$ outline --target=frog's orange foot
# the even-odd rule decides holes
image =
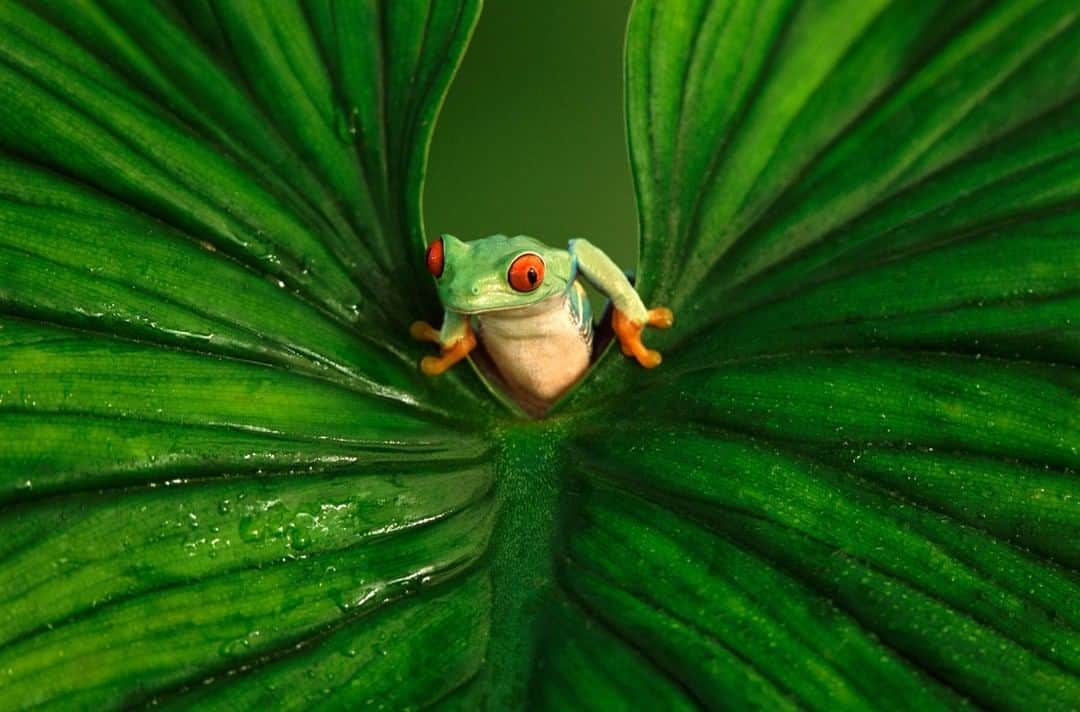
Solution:
[[[441,347],[441,356],[425,356],[420,363],[420,368],[422,372],[429,376],[441,375],[453,365],[467,357],[477,344],[477,340],[471,328],[466,327],[465,334],[450,346]],[[416,339],[429,340],[439,343],[439,332],[434,329],[424,322],[416,322],[412,325],[411,332]],[[435,338],[430,338],[433,332]]]
[[[660,307],[648,311],[646,323],[636,323],[618,309],[614,309],[612,325],[624,355],[634,357],[640,365],[646,368],[654,368],[660,364],[662,360],[661,354],[654,350],[648,349],[641,340],[641,336],[646,324],[660,328],[669,328],[673,322],[673,315],[670,309]]]

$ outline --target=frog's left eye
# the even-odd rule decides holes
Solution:
[[[442,237],[431,243],[427,249],[426,256],[426,264],[429,271],[434,277],[439,278],[443,274],[444,268],[444,246]]]
[[[512,262],[508,271],[508,282],[513,289],[520,292],[528,292],[534,290],[541,285],[544,275],[544,262],[539,255],[532,253],[527,253],[519,256]]]

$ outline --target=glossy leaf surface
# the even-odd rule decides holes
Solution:
[[[422,253],[417,198],[431,121],[477,14],[476,3],[225,3],[146,6],[108,3],[8,3],[0,11],[3,114],[0,196],[0,499],[3,503],[0,706],[112,707],[147,703],[214,706],[309,705],[317,699],[349,707],[374,697],[397,707],[436,701],[475,674],[484,656],[491,584],[473,569],[486,551],[493,526],[491,446],[468,425],[484,411],[450,412],[469,393],[451,381],[434,387],[416,372],[402,326],[429,298],[413,265]]]
[[[104,708],[153,704],[173,708],[564,708],[1067,709],[1080,703],[1080,334],[1078,10],[1069,2],[638,0],[627,33],[627,120],[642,226],[641,292],[649,304],[674,307],[677,327],[645,337],[665,353],[662,367],[645,372],[612,350],[548,418],[532,422],[498,404],[466,365],[435,381],[419,374],[407,324],[439,313],[424,263],[419,197],[431,124],[479,9],[474,2],[191,2],[146,6],[103,0],[0,5],[0,485],[0,705]]]
[[[582,405],[607,388],[636,393],[622,402],[617,435],[596,424],[577,436],[575,470],[591,493],[581,507],[562,581],[575,600],[700,706],[724,700],[738,708],[1068,708],[1080,700],[1076,539],[1080,528],[1080,379],[1077,375],[1080,270],[1077,166],[1077,10],[1069,3],[750,3],[638,2],[628,36],[629,126],[644,231],[642,278],[654,302],[674,305],[678,328],[653,340],[665,347],[665,364],[647,379],[608,366],[578,396]]]

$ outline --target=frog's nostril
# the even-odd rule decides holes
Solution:
[[[479,286],[474,284],[471,288],[471,291],[474,296],[475,295],[479,294],[480,290]]]

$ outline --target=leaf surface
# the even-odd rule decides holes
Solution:
[[[0,624],[0,705],[99,708],[153,704],[223,706],[324,704],[355,706],[377,698],[398,707],[435,702],[474,675],[483,660],[491,598],[489,579],[478,568],[494,528],[492,448],[474,430],[487,416],[474,387],[456,375],[436,388],[415,369],[415,349],[405,350],[408,320],[430,302],[418,259],[423,250],[417,204],[430,124],[476,16],[476,3],[386,4],[363,3],[134,5],[87,2],[7,4],[0,12],[0,82],[3,94],[0,176],[0,527],[3,531]]]
[[[605,361],[565,406],[592,414],[574,438],[568,469],[580,490],[558,580],[569,601],[695,705],[779,709],[1071,708],[1080,700],[1080,614],[1075,541],[1080,530],[1080,381],[1077,376],[1080,215],[1077,211],[1077,11],[1070,3],[752,2],[641,1],[633,8],[627,42],[628,123],[642,225],[641,280],[648,304],[674,307],[676,328],[647,335],[665,354],[662,367],[642,375],[617,357]],[[573,683],[580,675],[602,675],[563,668],[557,651],[589,643],[595,634],[579,626],[545,658],[565,706],[589,706],[603,695],[666,706],[662,692],[635,691],[622,679],[603,678],[587,691]]]

